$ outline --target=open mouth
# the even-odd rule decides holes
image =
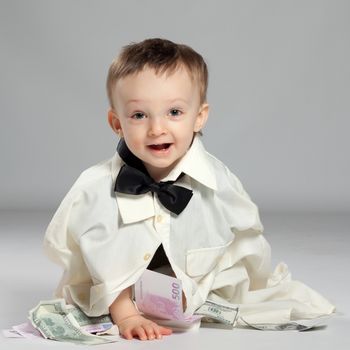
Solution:
[[[165,143],[161,144],[157,144],[147,146],[154,150],[164,150],[168,149],[171,145],[171,143]]]

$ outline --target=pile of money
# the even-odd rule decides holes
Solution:
[[[13,327],[2,332],[5,337],[12,338],[25,338],[35,340],[53,339],[53,340],[69,342],[87,345],[92,345],[103,344],[123,340],[119,335],[118,328],[113,324],[109,315],[97,317],[89,317],[85,314],[77,307],[73,305],[67,305],[64,299],[53,299],[55,300],[42,301],[34,308],[29,313],[28,322]]]
[[[32,324],[45,338],[88,345],[102,344],[117,341],[118,338],[103,337],[92,334],[93,333],[104,332],[113,326],[112,322],[109,316],[93,317],[88,317],[78,308],[72,305],[67,305],[63,299],[54,299],[56,300],[42,301],[33,309],[29,312],[29,318]]]
[[[28,313],[30,322],[22,324],[4,332],[5,337],[43,338],[89,345],[103,344],[123,340],[119,335],[118,328],[113,323],[109,315],[98,317],[89,317],[77,307],[73,305],[67,305],[64,299],[53,299],[55,300],[42,301]],[[135,286],[135,303],[139,311],[159,324],[181,331],[199,329],[202,320],[209,322],[218,322],[233,327],[236,321],[239,308],[222,305],[208,301],[191,316],[186,316],[183,311],[182,284],[179,279],[155,272],[146,270]]]
[[[245,320],[239,312],[239,306],[228,303],[222,304],[208,300],[190,316],[185,315],[184,310],[182,284],[179,279],[152,271],[146,270],[134,286],[135,304],[140,312],[160,325],[166,326],[176,330],[184,331],[198,329],[201,324],[208,327],[233,329],[237,324],[261,330],[295,330],[300,331],[323,325],[330,316],[309,320],[290,321],[284,324],[277,324],[265,323],[253,324]],[[103,344],[123,340],[119,335],[118,327],[114,325],[109,315],[97,317],[89,317],[77,307],[73,305],[67,305],[64,299],[56,299],[47,301],[42,301],[28,313],[30,322],[19,325],[3,331],[5,337],[17,337],[51,339],[89,345]]]

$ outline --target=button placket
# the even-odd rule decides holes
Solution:
[[[151,258],[151,254],[150,253],[146,253],[144,256],[144,260],[147,261]]]
[[[169,212],[166,211],[160,202],[156,195],[153,197],[154,203],[154,208],[155,214],[153,223],[155,230],[159,233],[163,235],[166,234],[166,231],[169,231],[169,228],[166,228],[166,225],[169,224],[170,220],[170,216]]]

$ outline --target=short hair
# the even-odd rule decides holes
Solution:
[[[158,38],[151,38],[138,43],[132,43],[123,47],[119,55],[113,60],[108,72],[107,81],[107,91],[110,107],[114,109],[112,97],[115,84],[119,79],[142,71],[145,66],[154,69],[156,74],[163,73],[170,75],[176,71],[179,67],[183,66],[187,70],[192,81],[196,81],[199,86],[200,96],[200,104],[204,103],[207,99],[208,73],[208,69],[203,57],[189,46],[182,44],[177,44],[169,40]]]

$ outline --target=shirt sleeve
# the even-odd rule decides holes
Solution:
[[[77,303],[81,308],[86,308],[88,297],[88,292],[92,284],[91,276],[83,258],[79,245],[74,237],[74,233],[69,230],[70,222],[73,216],[82,209],[81,192],[73,187],[64,198],[54,215],[46,230],[43,243],[44,251],[51,261],[61,266],[64,270],[63,275],[55,293],[56,297],[64,297],[68,303]],[[77,292],[72,293],[73,289]]]
[[[81,237],[87,232],[98,231],[102,235],[108,228],[104,227],[103,224],[96,223],[96,217],[102,217],[98,211],[103,209],[100,202],[97,206],[98,199],[81,188],[73,187],[64,198],[49,224],[44,237],[44,251],[50,260],[60,265],[64,270],[63,275],[54,295],[63,298],[69,303],[74,304],[81,308],[87,316],[98,316],[109,313],[109,307],[125,286],[121,285],[109,287],[107,280],[98,280],[94,268],[97,258],[93,256],[87,257],[81,246]]]

